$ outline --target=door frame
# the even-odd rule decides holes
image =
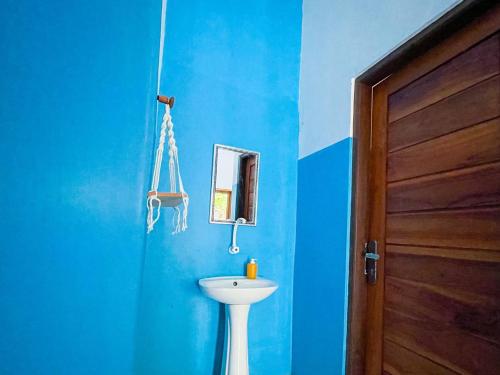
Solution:
[[[364,274],[364,260],[362,254],[369,230],[368,225],[370,198],[369,182],[372,123],[373,87],[397,72],[398,87],[402,87],[423,73],[431,70],[451,57],[448,53],[435,52],[431,58],[424,53],[433,48],[440,52],[439,45],[445,41],[451,46],[451,53],[462,51],[471,46],[477,39],[491,34],[492,28],[500,22],[500,5],[495,5],[494,1],[482,0],[467,0],[458,4],[422,29],[369,68],[353,80],[352,124],[353,132],[353,159],[351,216],[349,292],[346,365],[346,374],[356,375],[365,373],[365,350],[367,343],[366,333],[367,307],[367,285]],[[478,20],[482,15],[486,16]]]

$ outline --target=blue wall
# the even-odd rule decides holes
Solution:
[[[248,256],[259,258],[260,275],[276,280],[281,286],[272,297],[251,307],[249,325],[250,370],[253,375],[272,375],[291,374],[291,333],[293,261],[295,242],[298,118],[298,89],[300,42],[301,4],[299,0],[287,1],[259,0],[248,2],[168,0],[164,69],[162,91],[177,98],[173,114],[184,184],[190,195],[189,228],[187,232],[171,237],[171,213],[165,210],[159,224],[148,238],[143,271],[137,343],[136,372],[143,374],[174,374],[193,375],[217,373],[220,368],[223,332],[219,305],[201,294],[197,286],[198,278],[220,275],[241,275]],[[231,226],[208,224],[213,143],[219,143],[261,151],[258,225],[254,227],[241,227],[238,238],[241,254],[233,256],[228,254]]]
[[[9,0],[1,2],[0,23],[1,70],[0,89],[0,257],[0,373],[5,375],[44,374],[129,374],[133,370],[134,339],[141,264],[144,245],[144,198],[150,167],[154,125],[148,119],[154,108],[161,3],[151,0],[138,2],[130,1],[89,0],[81,2]]]
[[[349,199],[351,184],[351,157],[352,139],[348,138],[300,160],[299,165],[297,227],[294,282],[293,373],[298,375],[317,374],[343,374],[345,352],[344,343],[346,315],[346,281],[348,274],[348,262],[346,256],[348,245],[347,235],[349,228],[348,223],[350,215]]]

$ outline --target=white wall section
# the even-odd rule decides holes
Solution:
[[[300,116],[299,159],[350,136],[350,121],[351,79],[432,19],[459,1],[452,0],[309,0],[303,0],[302,43],[299,106]]]

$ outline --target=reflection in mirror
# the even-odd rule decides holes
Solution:
[[[211,199],[210,212],[210,223],[233,223],[239,218],[244,218],[248,222],[243,225],[256,225],[259,157],[259,153],[227,146],[215,144],[214,151]]]

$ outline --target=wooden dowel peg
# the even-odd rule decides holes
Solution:
[[[173,96],[171,97],[159,95],[158,94],[157,99],[158,101],[162,103],[167,104],[171,107],[169,108],[173,108],[175,100],[175,99]]]

